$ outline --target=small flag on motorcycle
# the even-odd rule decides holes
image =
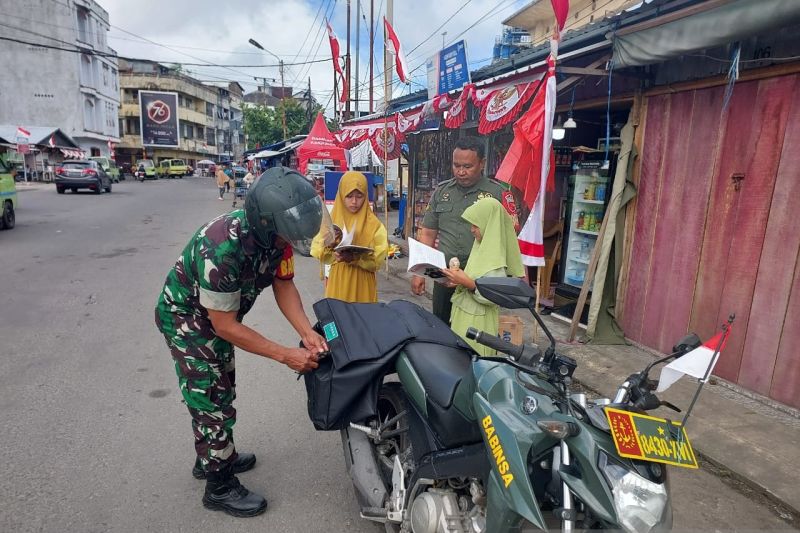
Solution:
[[[722,330],[702,345],[665,366],[661,372],[657,392],[663,392],[680,379],[684,375],[689,375],[698,379],[705,380],[712,372],[726,343],[731,330],[731,323],[724,325]]]

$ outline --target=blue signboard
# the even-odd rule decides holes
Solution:
[[[470,75],[467,60],[466,45],[465,41],[461,40],[445,48],[429,59],[427,63],[428,75],[428,87],[429,97],[444,94],[461,88],[470,82]]]

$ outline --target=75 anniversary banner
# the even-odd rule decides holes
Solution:
[[[143,146],[166,147],[179,147],[178,106],[178,93],[139,90],[139,94],[142,142]]]

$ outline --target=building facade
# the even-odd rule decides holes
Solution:
[[[155,62],[120,58],[120,98],[122,103],[119,114],[119,126],[121,141],[117,151],[117,162],[133,163],[142,158],[152,159],[157,163],[163,159],[180,158],[194,166],[198,160],[240,160],[244,147],[242,108],[242,88],[237,82],[203,83],[172,68]],[[143,148],[141,136],[139,90],[152,90],[178,93],[180,144],[179,148]]]
[[[55,126],[76,141],[87,156],[109,154],[109,143],[119,142],[117,117],[119,105],[118,70],[116,52],[108,46],[109,15],[93,0],[74,0],[62,2],[47,0],[0,0],[0,10],[3,14],[2,35],[15,41],[4,41],[0,49],[0,63],[4,72],[0,77],[0,123],[32,127]]]

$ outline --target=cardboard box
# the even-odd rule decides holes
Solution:
[[[524,328],[524,323],[519,317],[512,315],[501,315],[499,318],[499,324],[498,335],[504,340],[516,344],[523,344]]]

